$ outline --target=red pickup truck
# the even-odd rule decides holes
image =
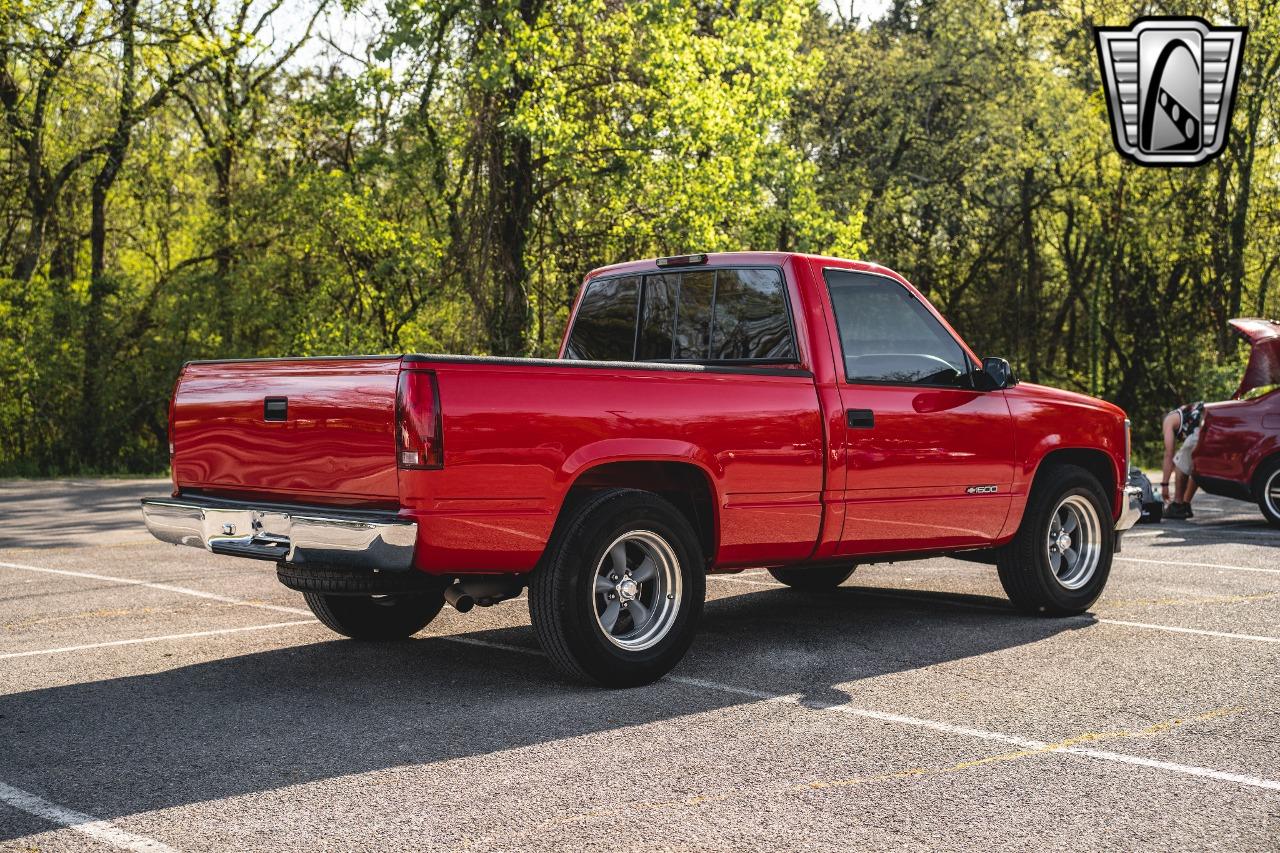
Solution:
[[[160,540],[276,562],[279,580],[300,592],[323,624],[351,638],[384,640],[407,637],[424,627],[447,602],[462,611],[517,596],[528,586],[532,626],[554,664],[570,675],[613,686],[648,683],[675,666],[689,647],[702,609],[706,574],[765,566],[786,586],[812,593],[841,584],[858,564],[947,555],[994,563],[1011,601],[1030,614],[1062,615],[1082,613],[1101,595],[1120,536],[1140,515],[1140,492],[1126,486],[1130,431],[1123,410],[1093,398],[1016,381],[1006,360],[976,356],[934,308],[902,276],[875,264],[790,253],[731,253],[660,258],[605,267],[587,275],[557,360],[425,355],[192,362],[178,377],[169,415],[173,497],[143,500],[146,525]]]

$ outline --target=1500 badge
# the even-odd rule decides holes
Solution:
[[[994,485],[974,485],[966,488],[966,494],[985,494],[996,493],[998,490],[998,486]]]

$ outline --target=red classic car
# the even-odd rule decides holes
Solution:
[[[516,596],[528,586],[532,625],[552,662],[567,673],[614,686],[652,682],[677,663],[690,645],[703,604],[706,574],[763,566],[786,586],[812,591],[837,586],[860,564],[950,554],[995,564],[1009,598],[1029,614],[1062,615],[1082,613],[1101,595],[1120,536],[1140,515],[1140,491],[1127,486],[1130,428],[1122,410],[1099,399],[1016,381],[1007,361],[976,356],[925,298],[898,274],[874,264],[790,253],[695,254],[627,263],[590,272],[580,293],[558,360],[412,355],[190,363],[181,371],[170,408],[173,496],[143,501],[146,525],[161,540],[275,563],[280,582],[301,593],[323,624],[358,640],[404,638],[423,628],[447,602],[462,611]]]
[[[1280,321],[1253,318],[1229,320],[1231,327],[1251,345],[1250,356],[1240,384],[1231,400],[1206,404],[1205,418],[1193,456],[1193,471],[1196,482],[1209,493],[1257,503],[1269,523],[1280,527]]]

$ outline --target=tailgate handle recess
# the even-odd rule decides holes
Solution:
[[[266,397],[264,400],[264,412],[263,416],[265,421],[287,421],[287,397]]]

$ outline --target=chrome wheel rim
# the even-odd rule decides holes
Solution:
[[[1049,565],[1056,581],[1063,587],[1070,590],[1080,589],[1091,580],[1100,562],[1103,528],[1097,512],[1092,503],[1082,495],[1070,495],[1061,501],[1052,514],[1045,547]]]
[[[645,650],[660,642],[674,625],[682,600],[682,583],[679,561],[672,547],[657,533],[641,530],[627,532],[611,543],[598,563],[593,577],[592,604],[597,623],[605,637],[614,645],[629,651]]]
[[[1280,517],[1280,468],[1277,468],[1269,477],[1263,487],[1263,496],[1272,515],[1276,517]]]

